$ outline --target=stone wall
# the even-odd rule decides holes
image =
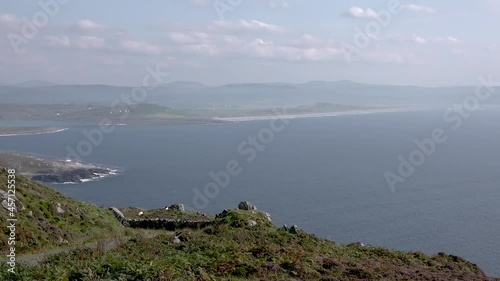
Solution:
[[[212,224],[213,220],[191,220],[169,219],[128,219],[124,216],[120,210],[114,207],[109,208],[122,225],[129,227],[135,228],[156,229],[174,230],[184,228],[191,228],[196,229],[206,227]]]
[[[173,230],[185,228],[191,228],[196,229],[206,227],[212,224],[213,220],[205,220],[207,221],[199,220],[185,220],[163,219],[127,219],[126,221],[130,227],[135,228],[158,229]]]

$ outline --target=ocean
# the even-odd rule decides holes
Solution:
[[[299,119],[292,119],[285,123],[272,124],[267,120],[210,125],[130,126],[117,126],[113,132],[103,135],[102,143],[93,146],[90,155],[81,158],[86,162],[119,169],[122,174],[98,181],[69,185],[52,185],[64,194],[77,199],[103,206],[159,208],[176,203],[183,203],[189,208],[202,207],[201,211],[215,214],[227,208],[236,208],[240,201],[250,201],[260,210],[269,212],[277,226],[296,224],[304,230],[340,243],[362,242],[371,245],[383,246],[398,250],[416,250],[431,254],[442,252],[461,256],[477,264],[490,276],[500,276],[500,121],[500,110],[475,111],[454,130],[452,122],[443,120],[443,110],[424,112],[400,112]],[[53,158],[67,158],[67,146],[76,149],[77,145],[87,139],[82,130],[93,131],[97,126],[69,126],[69,130],[60,133],[26,136],[0,137],[0,149]],[[437,129],[444,131],[446,140],[429,151],[422,151],[415,142],[433,138],[433,132]],[[411,175],[402,177],[398,171],[402,156],[413,168]],[[388,172],[401,178],[391,190],[384,175]],[[255,136],[259,143],[253,146],[248,137]],[[193,203],[196,193],[203,198]],[[410,156],[414,157],[418,165],[411,164]]]

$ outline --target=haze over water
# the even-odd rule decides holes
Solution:
[[[500,276],[500,267],[495,261],[500,260],[500,204],[500,149],[497,142],[500,137],[500,110],[475,111],[459,130],[452,132],[442,118],[443,111],[383,113],[367,115],[330,117],[305,119],[293,119],[283,132],[276,134],[274,140],[249,164],[236,148],[240,143],[269,125],[269,121],[262,121],[208,125],[142,126],[119,126],[114,133],[106,135],[102,144],[84,161],[124,169],[120,176],[78,185],[55,185],[61,192],[74,198],[105,206],[132,206],[156,208],[175,203],[182,203],[192,207],[193,188],[201,189],[212,180],[208,172],[223,170],[229,160],[238,160],[243,170],[241,174],[231,178],[230,184],[202,211],[214,214],[228,208],[234,208],[239,201],[247,200],[271,214],[276,225],[295,224],[306,230],[339,243],[361,242],[401,250],[418,250],[433,254],[441,251],[463,257],[477,264],[491,276]],[[75,146],[83,137],[81,129],[94,127],[75,127],[57,134],[0,138],[1,149],[60,158],[66,158],[65,145]],[[416,148],[413,140],[428,138],[435,127],[445,128],[449,137],[405,183],[397,185],[394,194],[388,187],[383,175],[386,170],[396,172],[400,154],[406,157]]]

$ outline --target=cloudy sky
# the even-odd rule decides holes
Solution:
[[[211,85],[245,82],[303,82],[313,80],[352,80],[371,83],[422,85],[429,86],[456,85],[475,85],[478,76],[490,74],[500,78],[500,37],[497,30],[500,25],[500,0],[401,1],[398,6],[397,0],[370,1],[237,0],[158,0],[145,1],[113,0],[102,1],[94,0],[40,0],[49,7],[43,7],[35,0],[0,1],[0,83],[10,83],[29,80],[44,80],[58,83],[139,85],[147,67],[159,65],[170,73],[170,79],[197,81]]]

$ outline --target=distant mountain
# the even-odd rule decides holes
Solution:
[[[374,85],[355,82],[347,80],[339,81],[312,81],[300,84],[284,83],[240,83],[217,86],[210,86],[191,81],[177,81],[146,91],[144,100],[135,101],[139,103],[153,103],[167,106],[182,110],[188,110],[222,108],[265,108],[286,106],[291,107],[321,103],[327,103],[358,106],[422,105],[429,106],[448,107],[463,101],[465,97],[474,94],[475,87],[449,87],[431,88],[412,86]],[[26,87],[14,86],[6,86],[0,87],[0,103],[37,104],[97,104],[109,106],[117,99],[121,101],[124,97],[132,97],[132,87],[123,87],[104,85],[49,85],[38,82],[22,83]],[[500,104],[500,96],[493,96],[483,104]],[[44,86],[35,86],[37,83]]]
[[[282,83],[276,82],[278,83],[244,83],[228,84],[220,86],[222,88],[294,88],[298,85],[290,83]]]
[[[194,81],[183,81],[179,80],[173,82],[161,85],[161,87],[171,87],[169,88],[178,87],[183,87],[198,88],[207,87],[207,86],[201,83]]]
[[[57,84],[45,81],[37,80],[28,80],[30,81],[26,81],[14,84],[11,86],[20,87],[40,87],[53,86],[57,85]]]

